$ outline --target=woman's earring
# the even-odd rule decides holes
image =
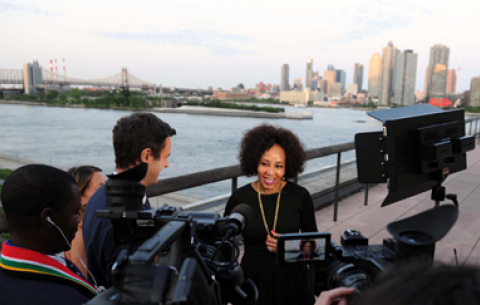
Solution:
[[[282,180],[286,180],[285,177],[282,177]]]

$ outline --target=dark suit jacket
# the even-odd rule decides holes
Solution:
[[[106,184],[94,193],[88,202],[84,216],[82,228],[85,248],[87,255],[87,262],[88,268],[97,281],[97,285],[109,288],[112,284],[111,272],[112,266],[116,259],[121,249],[116,246],[113,233],[113,227],[110,219],[98,218],[95,214],[96,210],[105,210],[107,200],[106,195]],[[144,210],[152,209],[147,198],[146,204],[142,205]],[[89,273],[88,277],[89,283],[94,283]]]

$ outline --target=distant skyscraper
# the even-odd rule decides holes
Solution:
[[[447,78],[447,82],[446,93],[449,94],[455,94],[456,92],[456,82],[457,80],[456,71],[455,69],[452,69],[448,70]]]
[[[334,71],[335,69],[333,65],[329,64],[327,67],[327,71]]]
[[[369,66],[368,87],[368,92],[369,96],[378,97],[379,95],[379,89],[381,73],[382,58],[381,58],[380,54],[376,53],[374,54],[373,54],[369,62]]]
[[[335,83],[336,81],[336,71],[334,70],[328,70],[324,72],[324,79],[326,82],[325,93],[328,94],[329,92],[329,87],[330,85]]]
[[[353,84],[357,84],[358,88],[358,92],[361,92],[363,89],[363,85],[362,87],[363,81],[363,64],[356,63],[354,64],[353,79]]]
[[[392,42],[389,42],[387,47],[383,48],[382,64],[379,91],[379,104],[391,106],[393,93],[394,90],[393,87],[396,69],[396,62],[398,59],[398,54],[401,52],[395,47],[394,47]]]
[[[335,83],[333,84],[329,84],[329,91],[328,96],[331,97],[341,97],[342,95],[342,91],[341,84],[339,83]]]
[[[345,93],[353,95],[357,95],[359,90],[358,89],[358,85],[354,83],[352,84],[348,84],[347,88],[347,92]]]
[[[444,98],[446,94],[447,72],[447,66],[444,64],[436,64],[433,70],[433,73],[430,73],[431,77],[431,82],[428,88],[430,93],[429,97],[427,98]]]
[[[313,91],[318,91],[319,86],[319,82],[320,78],[319,77],[318,72],[315,72],[313,77],[311,89]]]
[[[302,79],[298,77],[296,78],[294,78],[294,87],[298,89],[299,90],[303,90],[303,88]]]
[[[311,59],[307,61],[306,66],[306,71],[305,84],[305,88],[309,90],[311,90],[313,77],[313,59]]]
[[[417,59],[418,55],[414,54],[412,50],[405,50],[403,53],[399,51],[398,58],[396,62],[396,73],[394,87],[394,103],[401,106],[407,106],[415,104],[415,87],[416,79],[417,63]]]
[[[429,69],[427,66],[426,71],[425,77],[424,90],[424,94],[423,96],[425,100],[427,94],[428,80],[429,73]]]
[[[318,82],[318,90],[324,93],[325,94],[327,94],[328,85],[328,81],[324,79],[319,79]]]
[[[471,82],[470,95],[470,102],[469,106],[473,106],[478,107],[480,106],[480,76],[479,76],[472,78]]]
[[[445,45],[441,45],[437,44],[432,47],[430,51],[429,66],[428,65],[429,71],[427,78],[427,99],[430,99],[430,97],[441,98],[445,97],[446,93],[446,86],[447,80],[446,78],[449,60],[449,53],[450,49]],[[437,83],[432,84],[434,81],[434,69],[435,71],[437,64],[444,65],[445,71],[445,76],[444,78],[437,74],[435,80]],[[435,93],[432,93],[432,91],[435,87]],[[437,73],[440,71],[437,68]],[[443,75],[443,71],[441,74]]]
[[[284,91],[285,90],[290,90],[289,81],[289,65],[287,64],[283,64],[281,70],[281,75],[280,90]]]
[[[342,70],[335,70],[336,72],[336,82],[341,84],[342,95],[345,92],[346,88],[346,72]]]

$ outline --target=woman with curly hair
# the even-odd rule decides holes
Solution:
[[[314,260],[320,258],[319,254],[314,251],[316,247],[316,242],[313,240],[302,240],[300,243],[300,249],[302,252],[297,256],[297,260],[304,261]]]
[[[265,305],[272,304],[298,304],[307,305],[315,303],[313,293],[308,289],[307,276],[307,268],[303,265],[296,265],[278,266],[276,262],[277,236],[281,233],[316,232],[317,228],[314,213],[313,203],[309,193],[306,189],[288,180],[293,178],[303,171],[306,158],[303,147],[297,136],[287,129],[274,127],[267,124],[263,124],[248,131],[241,140],[239,158],[243,172],[246,176],[257,176],[257,180],[236,190],[229,199],[225,209],[225,215],[229,215],[238,204],[245,203],[251,207],[252,215],[248,220],[242,233],[245,243],[245,251],[241,264],[246,278],[250,278],[256,285],[259,291],[259,304]]]

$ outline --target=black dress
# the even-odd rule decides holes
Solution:
[[[244,202],[252,208],[252,216],[248,220],[242,233],[245,243],[245,252],[241,263],[245,278],[251,279],[256,285],[259,291],[259,304],[264,305],[296,304],[303,305],[312,305],[315,300],[312,292],[308,289],[307,276],[307,269],[305,265],[278,266],[276,262],[276,254],[268,252],[265,243],[267,234],[264,225],[258,200],[258,194],[250,183],[235,191],[230,198],[225,209],[225,215],[229,215],[235,206]],[[309,193],[306,189],[288,181],[282,190],[277,222],[276,233],[316,232],[317,228],[315,219],[313,203]],[[271,231],[274,221],[276,205],[278,194],[261,195],[266,220]]]

